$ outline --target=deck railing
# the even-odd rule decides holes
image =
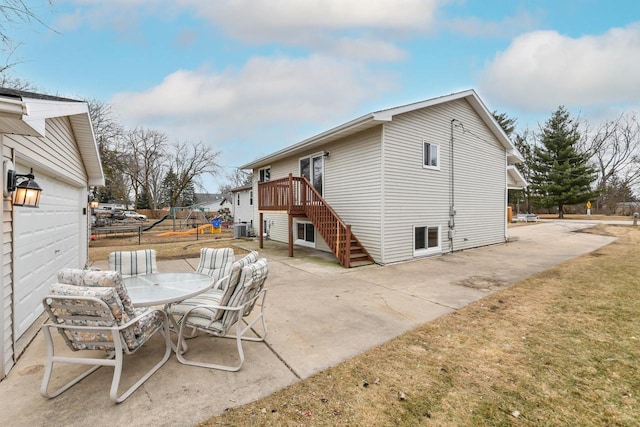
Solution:
[[[342,265],[348,268],[350,267],[350,260],[352,237],[351,226],[344,223],[337,214],[326,202],[309,181],[304,177],[295,177],[291,175],[287,178],[260,183],[258,187],[258,202],[259,210],[276,210],[285,211],[291,215],[305,215],[312,221],[316,229],[327,243]]]

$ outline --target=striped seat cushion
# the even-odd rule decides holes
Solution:
[[[228,276],[231,272],[231,268],[235,258],[233,249],[229,248],[221,248],[217,249],[213,248],[202,248],[200,252],[200,257],[199,264],[196,270],[197,273],[206,274],[214,278],[215,283],[222,278]]]
[[[156,273],[158,270],[156,260],[156,251],[153,249],[143,249],[145,250],[131,251],[117,251],[109,254],[109,262],[110,270],[119,271],[123,277],[128,277],[141,274]]]

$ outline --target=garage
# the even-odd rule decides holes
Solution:
[[[2,172],[0,178],[3,187],[2,214],[0,241],[2,252],[0,267],[0,380],[6,376],[40,328],[44,316],[41,301],[48,293],[50,284],[56,280],[57,271],[63,267],[82,268],[86,265],[88,245],[88,191],[90,187],[104,185],[104,177],[87,102],[0,87],[0,152],[2,156]],[[13,199],[16,193],[13,172],[22,175],[28,174],[31,169],[38,185],[42,190],[37,208],[25,207]]]
[[[87,221],[78,207],[80,201],[87,198],[86,188],[78,188],[55,179],[42,172],[34,171],[40,186],[45,189],[42,194],[39,209],[14,207],[14,241],[15,245],[14,260],[14,337],[18,340],[43,311],[42,298],[48,294],[49,284],[55,281],[56,272],[63,267],[75,267],[84,262],[85,256],[78,251],[85,246],[81,244],[81,239],[87,239],[86,230],[83,234],[77,226],[78,222]],[[18,170],[28,169],[18,164]]]

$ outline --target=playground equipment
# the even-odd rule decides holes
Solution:
[[[212,227],[212,233],[221,233],[222,231],[222,220],[218,217],[217,217],[213,219],[211,223]]]
[[[159,234],[158,233],[158,237],[175,236],[187,235],[194,234],[199,233],[197,234],[213,233],[213,228],[212,224],[205,224],[198,227],[189,229],[185,231],[172,231]]]
[[[143,228],[143,231],[147,231],[152,229],[153,227],[167,219],[170,216],[168,215],[164,215],[162,218],[156,221],[150,225],[146,227]]]

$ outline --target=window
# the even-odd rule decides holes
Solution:
[[[249,194],[250,199],[249,200],[249,205],[253,205],[253,191],[251,190]]]
[[[428,143],[423,141],[423,167],[426,168],[439,169],[439,146],[434,144]]]
[[[307,157],[299,159],[300,176],[306,176],[311,183],[321,196],[323,193],[323,155],[321,154]]]
[[[240,206],[240,193],[237,193],[237,205]]]
[[[295,243],[299,245],[307,246],[311,247],[315,247],[315,228],[313,224],[308,222],[304,222],[298,221],[296,224],[296,239]]]
[[[418,227],[414,227],[414,256],[420,256],[441,252],[440,241],[440,226],[420,226]]]
[[[270,167],[264,167],[266,168],[259,169],[259,181],[261,182],[265,182],[270,181]]]

